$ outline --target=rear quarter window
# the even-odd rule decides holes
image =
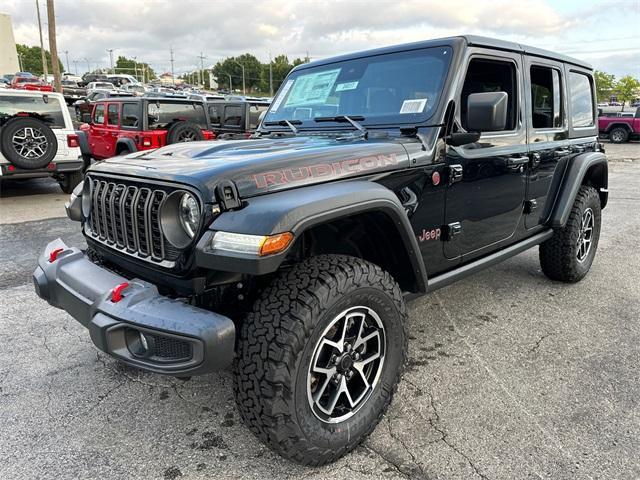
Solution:
[[[569,83],[569,100],[571,112],[571,125],[575,128],[593,126],[595,121],[593,101],[593,96],[592,83],[589,77],[584,74],[576,72],[570,72],[568,77]]]
[[[62,106],[58,99],[50,96],[33,96],[33,97],[13,95],[0,95],[0,126],[14,116],[20,113],[28,113],[43,121],[51,128],[65,128],[65,122],[62,110]]]
[[[190,121],[205,129],[207,128],[207,122],[203,104],[199,103],[175,103],[159,101],[152,101],[147,104],[146,109],[150,129],[164,129],[171,123],[177,121]]]

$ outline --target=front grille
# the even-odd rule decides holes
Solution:
[[[92,238],[108,246],[137,257],[153,262],[168,265],[173,264],[181,252],[170,245],[163,236],[159,213],[168,193],[163,190],[127,184],[105,179],[90,177],[92,185],[91,212],[88,224],[90,229],[87,233]]]

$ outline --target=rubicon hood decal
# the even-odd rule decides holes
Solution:
[[[299,137],[229,141],[195,142],[168,146],[157,150],[113,158],[91,168],[95,171],[181,182],[191,184],[212,194],[217,184],[224,179],[235,183],[242,198],[301,186],[409,167],[409,158],[406,150],[400,141],[393,138],[344,140],[331,137]]]

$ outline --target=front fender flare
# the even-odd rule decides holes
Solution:
[[[196,263],[202,267],[225,271],[254,274],[263,274],[276,271],[286,256],[288,251],[266,257],[258,257],[228,252],[213,252],[207,249],[215,230],[256,235],[270,235],[289,231],[293,233],[296,239],[307,229],[319,224],[365,212],[380,211],[388,215],[396,227],[406,250],[416,281],[417,291],[425,291],[427,280],[426,271],[417,241],[403,207],[394,193],[383,186],[374,182],[359,180],[312,186],[264,195],[246,200],[246,206],[239,210],[225,212],[216,218],[198,244],[196,250]]]

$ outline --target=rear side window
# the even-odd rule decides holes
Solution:
[[[120,106],[117,104],[109,104],[108,107],[107,124],[110,125],[114,126],[118,126],[119,122],[118,107]]]
[[[224,116],[224,126],[240,127],[242,119],[242,106],[226,106]]]
[[[531,85],[532,117],[532,124],[533,128],[555,128],[562,127],[563,123],[563,117],[561,97],[561,91],[560,74],[558,70],[552,68],[537,66],[532,66],[530,71]]]
[[[268,109],[268,105],[250,104],[249,109],[249,129],[255,129],[258,127],[260,114]]]
[[[148,103],[146,109],[148,117],[149,129],[164,129],[169,124],[175,121],[189,121],[194,123],[203,128],[207,129],[207,123],[203,103],[174,103],[158,101]]]
[[[43,121],[51,128],[65,128],[65,124],[61,104],[57,99],[47,95],[37,96],[0,95],[0,125],[4,124],[8,119],[19,113],[29,113]]]
[[[124,103],[122,109],[121,127],[133,127],[139,127],[138,109],[138,105],[130,103]]]
[[[568,77],[569,83],[569,94],[571,109],[571,123],[574,128],[579,127],[586,127],[594,125],[594,113],[592,87],[591,81],[587,75],[575,72],[570,72]]]
[[[105,108],[104,104],[97,104],[94,109],[93,116],[93,123],[98,124],[104,124],[104,120]]]
[[[507,118],[505,130],[514,130],[516,126],[518,99],[515,65],[513,63],[486,59],[472,59],[469,64],[461,96],[461,122],[466,130],[466,117],[468,101],[468,96],[473,93],[496,92],[506,92],[508,96]]]
[[[220,111],[222,107],[218,105],[209,105],[208,107],[211,125],[219,125],[220,123]]]

